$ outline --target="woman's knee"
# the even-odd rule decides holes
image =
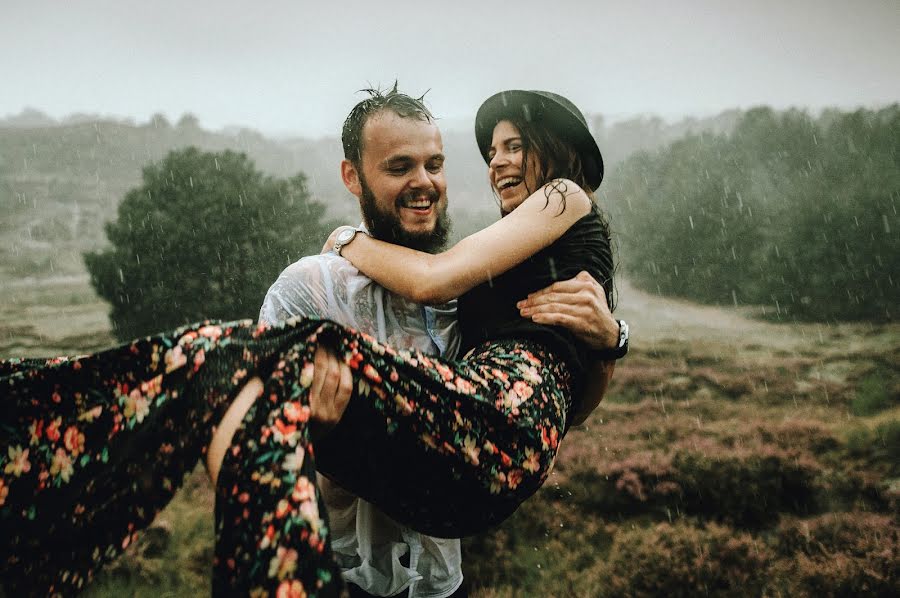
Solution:
[[[258,376],[250,379],[240,391],[232,402],[214,431],[207,453],[206,463],[208,472],[214,485],[216,484],[223,459],[235,433],[240,426],[242,420],[254,402],[263,393],[263,382]]]

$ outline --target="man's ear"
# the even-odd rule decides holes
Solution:
[[[359,174],[356,167],[348,160],[344,159],[341,163],[341,176],[344,184],[348,191],[356,197],[360,197],[362,194],[362,187]]]

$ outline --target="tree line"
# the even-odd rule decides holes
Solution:
[[[816,118],[797,110],[778,112],[766,107],[744,112],[731,133],[689,135],[655,152],[637,152],[613,170],[602,188],[601,199],[611,213],[625,273],[638,287],[706,303],[762,305],[773,316],[811,320],[894,319],[900,302],[900,132],[900,106],[894,105],[878,110],[826,111]]]

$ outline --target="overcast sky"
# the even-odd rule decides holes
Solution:
[[[692,0],[683,2],[626,0],[435,0],[420,2],[393,0],[246,1],[216,0],[98,1],[0,0],[0,117],[18,112],[28,105],[58,118],[74,112],[99,113],[145,121],[158,110],[174,120],[188,110],[198,116],[203,127],[248,126],[270,134],[337,135],[346,112],[362,97],[354,92],[364,86],[400,80],[401,88],[415,95],[427,90],[430,107],[451,126],[468,126],[481,100],[498,90],[514,88],[544,88],[566,95],[587,112],[602,113],[613,119],[653,112],[671,120],[687,114],[710,115],[728,108],[766,104],[777,107],[876,106],[900,100],[900,4],[897,0]]]

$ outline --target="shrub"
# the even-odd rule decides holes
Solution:
[[[728,527],[712,524],[700,529],[682,522],[674,525],[663,523],[652,528],[625,531],[617,534],[608,558],[605,574],[592,593],[599,596],[667,596],[671,597],[759,595],[766,582],[766,570],[771,557],[769,551],[763,544],[744,533],[736,533]]]
[[[895,596],[900,583],[900,537],[897,524],[891,516],[857,512],[847,513],[833,513],[807,520],[792,520],[784,522],[777,528],[777,552],[783,556],[772,569],[773,588],[787,595],[858,596]]]

